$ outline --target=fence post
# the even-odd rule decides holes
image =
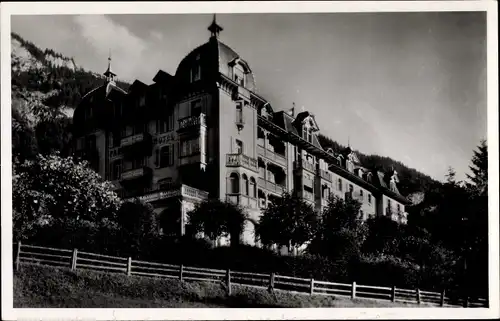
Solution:
[[[128,257],[127,268],[127,276],[131,276],[132,265],[132,261],[131,257]]]
[[[16,271],[20,270],[19,269],[20,262],[21,246],[21,241],[19,241],[17,245],[16,262]]]
[[[269,287],[268,289],[271,293],[274,289],[275,272],[271,272],[270,277],[269,283]]]
[[[468,303],[469,299],[468,294],[466,294],[464,298],[463,307],[466,308],[467,308],[469,304],[468,305],[469,301]]]
[[[393,302],[395,302],[396,296],[396,287],[394,286],[392,287],[391,300]]]
[[[310,295],[313,295],[314,291],[314,280],[312,277],[310,280]]]
[[[182,264],[180,265],[179,278],[182,283],[183,279],[183,270],[184,268]]]
[[[356,296],[356,282],[352,282],[351,294],[351,298],[354,299]]]
[[[231,288],[231,273],[229,267],[226,272],[226,284],[229,297],[232,293]]]
[[[445,296],[445,290],[443,289],[441,293],[440,304],[441,308],[442,307],[444,306]]]
[[[421,304],[421,300],[420,289],[418,289],[416,290],[417,298],[417,303],[420,304]]]
[[[77,255],[78,251],[76,248],[73,250],[72,257],[71,266],[71,270],[76,270],[77,262]]]

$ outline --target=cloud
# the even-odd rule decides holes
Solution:
[[[99,56],[107,57],[110,50],[112,54],[113,64],[113,69],[121,71],[119,77],[126,79],[134,79],[140,66],[139,62],[144,60],[144,54],[146,53],[148,46],[147,42],[133,34],[130,30],[107,17],[102,15],[82,15],[74,17],[74,21],[79,28],[81,34],[94,49]]]
[[[153,31],[150,31],[150,38],[154,41],[162,41],[163,39],[163,34],[160,32],[155,30],[151,30]]]

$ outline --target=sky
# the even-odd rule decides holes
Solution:
[[[290,109],[293,104],[314,114],[322,134],[364,153],[388,156],[439,180],[443,180],[450,165],[457,173],[457,179],[464,179],[474,150],[481,140],[487,138],[486,69],[486,14],[479,12],[401,12],[397,13],[347,13],[217,14],[217,22],[224,28],[219,39],[235,50],[250,66],[255,76],[258,94],[269,100],[275,111]],[[159,14],[155,15],[89,15],[11,16],[12,30],[43,49],[50,48],[74,59],[77,65],[96,72],[105,72],[109,51],[112,56],[112,70],[124,81],[140,80],[149,84],[159,68],[174,75],[179,62],[192,50],[207,41],[212,14]]]

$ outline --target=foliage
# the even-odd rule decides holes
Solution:
[[[55,154],[47,156],[38,155],[35,161],[29,160],[15,167],[13,175],[13,202],[15,235],[23,240],[33,235],[37,227],[52,228],[58,228],[67,235],[71,235],[70,231],[63,231],[74,225],[91,227],[116,220],[116,215],[120,202],[109,182],[103,181],[99,175],[87,167],[87,162],[74,162],[72,158],[63,158]]]
[[[308,252],[322,255],[327,257],[341,259],[350,261],[359,257],[362,244],[366,236],[366,228],[361,220],[360,213],[361,205],[356,199],[348,198],[345,200],[334,195],[329,198],[328,204],[322,214],[320,226],[311,245],[308,248]]]
[[[150,204],[144,203],[138,200],[122,203],[117,213],[118,233],[117,237],[120,241],[120,255],[125,256],[132,256],[140,259],[149,257],[159,238],[159,226],[158,217]]]
[[[214,240],[220,237],[230,237],[231,245],[236,246],[240,241],[240,236],[242,232],[246,218],[246,214],[244,213],[243,209],[238,206],[228,202],[223,202],[217,199],[209,199],[195,205],[195,209],[188,213],[188,221],[189,227],[193,234],[204,233],[209,239]]]
[[[264,211],[256,228],[256,232],[263,244],[268,245],[276,244],[282,246],[298,248],[312,239],[315,234],[318,227],[318,220],[317,215],[311,205],[310,205],[298,197],[289,193],[284,193],[282,197],[271,203]]]
[[[467,174],[467,178],[471,181],[472,187],[476,190],[478,194],[487,194],[488,178],[488,155],[487,144],[485,140],[482,140],[476,151],[475,151],[472,159],[470,168],[472,175]]]

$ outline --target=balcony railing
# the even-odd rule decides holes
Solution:
[[[208,198],[208,192],[204,191],[191,187],[187,185],[182,185],[172,184],[170,188],[160,190],[158,184],[153,184],[155,185],[154,189],[147,194],[138,196],[139,199],[145,202],[153,202],[161,200],[169,199],[169,198],[181,196],[194,198],[198,200],[203,200]]]
[[[231,203],[236,205],[240,205],[244,207],[256,209],[258,208],[258,202],[256,198],[253,198],[246,195],[238,194],[228,194],[226,197],[227,201]]]
[[[128,181],[137,179],[142,178],[148,176],[152,174],[152,172],[151,168],[144,166],[146,167],[143,167],[126,171],[121,174],[121,181]]]
[[[287,161],[285,156],[266,149],[262,146],[257,145],[257,149],[258,155],[262,156],[283,166],[287,166]]]
[[[195,198],[200,200],[204,200],[208,198],[208,192],[191,187],[187,185],[182,185],[181,189],[181,193],[183,197],[184,196]]]
[[[259,177],[258,180],[258,186],[274,193],[282,195],[284,191],[285,191],[286,187],[282,185],[269,181],[268,181],[261,177]]]
[[[147,141],[145,140],[151,139],[151,135],[148,133],[142,133],[138,134],[122,138],[121,141],[121,148],[131,146],[137,143],[141,143]]]
[[[301,191],[299,195],[304,199],[309,201],[314,202],[314,194],[308,191],[302,190],[304,191]]]
[[[328,181],[332,182],[332,174],[328,171],[322,169],[318,169],[318,173],[320,177]]]
[[[194,127],[202,125],[206,125],[205,122],[205,116],[203,113],[198,116],[191,116],[183,118],[179,120],[179,130],[183,130],[192,127]]]
[[[312,188],[314,187],[314,180],[312,179],[306,178],[308,177],[303,177],[303,185]]]
[[[258,164],[257,160],[246,155],[242,154],[226,154],[226,166],[231,167],[237,167],[241,166],[249,169],[256,172],[258,171]]]
[[[308,162],[306,161],[294,161],[294,169],[303,169],[307,170],[312,173],[316,173],[316,165]]]

